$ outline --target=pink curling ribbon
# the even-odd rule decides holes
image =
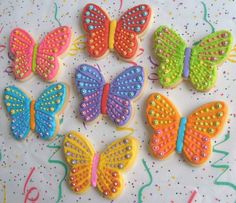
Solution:
[[[195,189],[191,194],[190,199],[189,197],[188,203],[192,203],[197,193],[197,191]]]
[[[35,169],[35,167],[33,167],[30,172],[28,176],[24,185],[23,191],[25,194],[25,196],[24,203],[27,203],[29,201],[35,203],[36,203],[39,198],[40,195],[39,192],[38,188],[34,187],[30,187],[26,193],[26,189],[33,173]],[[30,195],[33,191],[37,191],[37,193],[35,197],[30,197]]]
[[[92,176],[91,183],[93,187],[96,187],[97,181],[97,170],[99,162],[100,156],[97,152],[94,156],[92,166]]]

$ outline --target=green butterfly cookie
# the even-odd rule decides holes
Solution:
[[[213,33],[202,39],[197,45],[192,48],[187,47],[186,43],[184,41],[176,32],[169,28],[165,26],[161,26],[155,31],[154,36],[154,52],[156,56],[160,63],[158,70],[158,74],[160,82],[163,87],[173,87],[182,81],[183,78],[189,79],[196,90],[201,91],[206,91],[210,89],[215,85],[217,77],[217,65],[223,63],[230,51],[232,47],[233,38],[230,32],[224,30]]]

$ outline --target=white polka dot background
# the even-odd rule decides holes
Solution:
[[[146,75],[146,85],[142,95],[134,104],[134,115],[127,127],[134,129],[133,136],[139,140],[140,144],[138,158],[134,166],[125,175],[125,188],[121,196],[114,200],[112,202],[169,202],[173,203],[192,202],[214,202],[231,203],[236,201],[236,153],[235,149],[236,137],[236,96],[235,92],[236,84],[236,56],[232,49],[231,57],[218,68],[218,79],[215,87],[208,92],[203,93],[195,91],[189,82],[184,81],[173,89],[163,89],[158,82],[157,75],[158,63],[153,54],[153,33],[160,25],[165,25],[174,29],[181,35],[190,46],[215,30],[225,29],[230,31],[236,39],[236,2],[229,0],[212,0],[198,1],[176,0],[146,0],[145,3],[150,5],[153,11],[152,22],[148,30],[141,40],[140,56],[131,63],[122,61],[115,53],[110,53],[100,61],[89,58],[84,48],[84,32],[81,25],[81,13],[84,6],[88,3],[95,3],[102,7],[110,15],[111,19],[117,19],[129,8],[145,2],[140,0],[133,1],[123,0],[96,0],[92,1],[70,0],[51,1],[33,0],[0,0],[0,92],[3,93],[4,88],[10,85],[15,85],[36,99],[44,89],[50,85],[34,74],[28,81],[20,82],[15,80],[11,68],[11,57],[8,46],[10,31],[17,27],[27,30],[38,43],[49,32],[60,25],[66,25],[72,27],[74,45],[67,54],[63,56],[57,81],[67,83],[70,87],[70,95],[67,107],[61,119],[61,124],[59,134],[53,141],[44,141],[39,138],[32,131],[23,142],[15,140],[10,131],[10,118],[5,108],[2,97],[0,101],[0,203],[25,202],[111,202],[101,196],[96,189],[92,188],[82,195],[77,195],[71,191],[67,179],[69,168],[66,164],[61,146],[64,134],[71,130],[78,131],[89,139],[97,151],[101,151],[113,141],[129,133],[129,131],[118,131],[115,125],[106,117],[91,124],[84,124],[78,115],[78,110],[81,99],[74,85],[75,68],[84,62],[99,68],[108,83],[118,74],[135,63],[144,67]],[[229,115],[227,124],[218,137],[212,140],[213,150],[211,157],[207,163],[200,167],[193,167],[186,163],[182,156],[176,153],[165,161],[158,161],[151,156],[148,151],[148,143],[153,131],[147,124],[145,112],[145,102],[149,94],[155,92],[159,92],[169,97],[178,108],[182,115],[186,116],[199,106],[211,101],[220,100],[227,102],[229,106]]]

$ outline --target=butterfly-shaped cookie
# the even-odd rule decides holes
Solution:
[[[13,72],[16,79],[20,80],[24,80],[28,78],[33,72],[40,76],[43,80],[53,82],[51,81],[55,81],[57,73],[58,73],[59,65],[58,57],[64,53],[68,48],[70,44],[71,38],[72,33],[70,28],[66,26],[61,26],[48,33],[42,41],[41,43],[37,44],[28,32],[20,28],[16,28],[11,32],[10,37],[9,45],[11,53],[14,55],[13,68]]]
[[[215,32],[202,39],[199,43],[191,48],[187,46],[183,39],[176,32],[169,28],[165,26],[160,26],[156,31],[154,35],[154,52],[156,56],[160,63],[158,70],[158,74],[160,82],[163,87],[174,87],[184,79],[189,79],[196,90],[201,91],[206,91],[210,89],[215,85],[217,77],[217,66],[225,61],[232,47],[232,43],[233,39],[232,34],[228,31],[223,30],[221,31]]]
[[[56,135],[59,129],[58,114],[62,112],[65,106],[67,99],[69,95],[69,91],[68,86],[62,83],[58,83],[52,85],[45,89],[36,101],[31,99],[22,91],[18,88],[14,86],[10,86],[5,88],[3,95],[4,102],[6,106],[7,110],[10,114],[12,119],[11,124],[11,130],[13,135],[17,140],[21,140],[25,138],[29,134],[30,130],[36,132],[41,138],[46,140],[50,139]]]
[[[181,117],[178,111],[171,101],[164,96],[158,93],[155,93],[150,95],[147,101],[146,113],[148,122],[154,130],[154,133],[151,138],[150,143],[150,148],[154,157],[161,160],[166,158],[176,150],[178,153],[182,153],[188,162],[194,165],[200,165],[207,161],[211,153],[211,139],[218,135],[226,122],[228,111],[227,105],[223,102],[219,101],[215,101],[204,105],[198,108],[187,117]]]
[[[83,64],[78,67],[75,76],[75,81],[77,88],[79,92],[82,96],[82,101],[79,107],[79,111],[82,119],[87,122],[92,121],[97,118],[101,114],[108,115],[110,119],[118,125],[121,126],[126,124],[130,118],[132,113],[132,109],[131,100],[137,97],[141,92],[142,88],[144,84],[144,69],[140,66],[133,66],[127,69],[121,73],[110,83],[106,83],[100,71],[89,65]]]
[[[83,136],[76,132],[72,131],[65,135],[64,144],[64,150],[65,158],[67,162],[71,167],[69,177],[69,182],[71,187],[73,191],[79,194],[83,193],[92,186],[97,188],[105,197],[112,199],[116,198],[123,190],[124,186],[124,181],[122,175],[122,173],[132,166],[136,159],[138,152],[138,143],[136,139],[131,136],[127,136],[117,140],[107,147],[104,151],[100,153],[96,153],[91,143]]]
[[[138,5],[126,11],[121,17],[118,21],[114,20],[110,21],[109,17],[104,10],[97,5],[91,3],[86,5],[82,13],[82,21],[83,27],[87,34],[87,50],[90,56],[96,58],[100,58],[106,54],[110,50],[115,50],[119,56],[126,60],[132,60],[136,56],[139,49],[139,37],[144,34],[148,27],[150,22],[152,12],[150,6],[144,4]]]

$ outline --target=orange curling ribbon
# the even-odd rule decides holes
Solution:
[[[30,129],[33,131],[35,128],[35,100],[32,100],[30,104]]]

